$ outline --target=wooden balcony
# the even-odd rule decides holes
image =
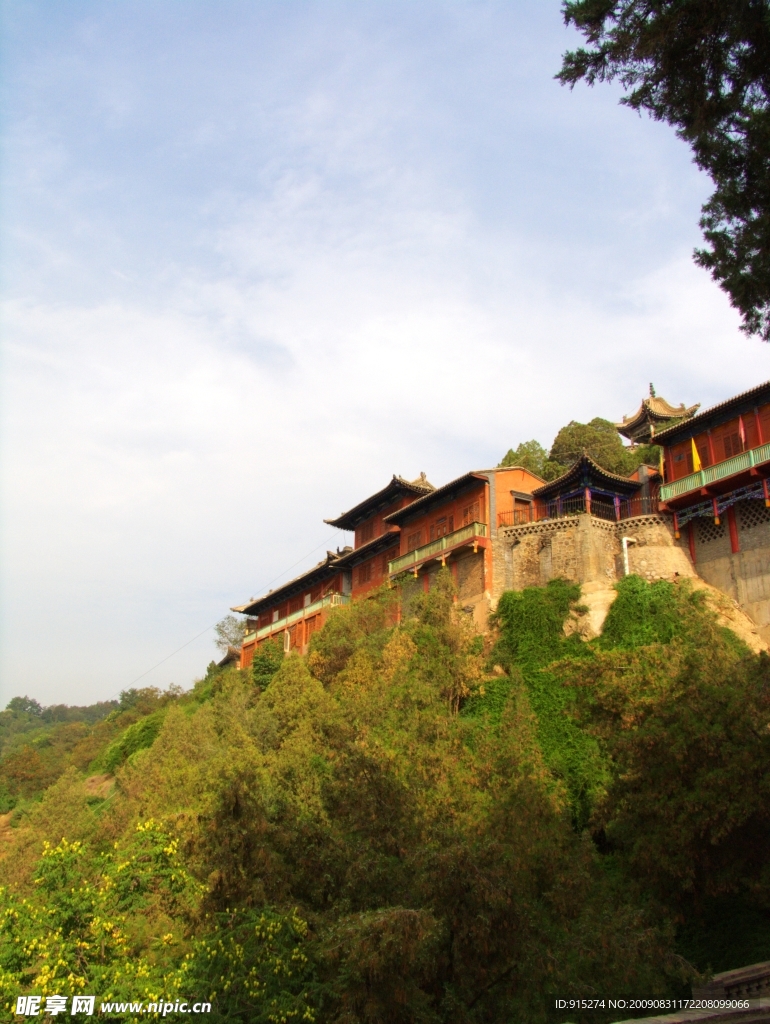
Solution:
[[[413,568],[422,563],[434,559],[443,559],[448,552],[461,547],[470,545],[475,548],[481,543],[485,547],[487,532],[486,524],[474,522],[432,542],[417,548],[389,562],[389,574],[392,576]]]
[[[660,487],[660,501],[664,503],[709,486],[731,477],[746,473],[755,467],[770,462],[770,443],[767,443],[689,475]]]
[[[244,638],[243,644],[256,640],[258,641],[276,632],[283,631],[298,621],[314,615],[324,608],[335,607],[349,603],[350,596],[337,593],[332,593],[283,618],[269,624],[248,634]]]

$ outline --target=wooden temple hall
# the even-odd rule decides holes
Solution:
[[[769,381],[701,413],[698,406],[672,406],[651,389],[635,413],[614,426],[633,446],[657,444],[656,466],[643,463],[628,477],[608,472],[585,452],[558,478],[548,483],[522,466],[470,471],[437,488],[423,474],[411,480],[396,475],[381,489],[326,523],[348,534],[348,540],[311,569],[266,594],[232,609],[246,616],[246,634],[240,653],[241,668],[249,665],[258,644],[280,637],[285,651],[304,651],[333,608],[362,598],[384,584],[399,584],[403,609],[415,593],[427,590],[441,567],[449,567],[455,581],[459,604],[482,630],[502,591],[544,581],[556,574],[586,582],[573,535],[580,526],[582,551],[590,550],[583,526],[597,525],[604,546],[593,562],[606,580],[630,570],[612,553],[621,540],[648,546],[633,551],[641,566],[658,563],[658,578],[698,574],[736,599],[770,635],[770,390]],[[653,541],[637,531],[643,529],[654,531],[657,556],[651,556]]]

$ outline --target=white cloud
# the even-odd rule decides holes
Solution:
[[[659,152],[639,173],[650,194],[616,202],[625,212],[614,233],[587,234],[555,218],[527,219],[526,210],[565,203],[558,187],[594,201],[595,182],[576,184],[572,168],[550,154],[543,186],[524,165],[528,154],[504,153],[521,202],[490,215],[492,134],[522,129],[509,107],[527,111],[528,76],[496,66],[495,73],[512,93],[510,102],[495,96],[499,125],[475,84],[476,60],[500,60],[496,7],[490,5],[475,28],[472,54],[462,56],[461,24],[429,12],[468,94],[460,96],[437,64],[421,71],[412,40],[361,15],[338,62],[311,46],[313,32],[331,32],[318,10],[306,18],[292,7],[296,37],[272,26],[284,56],[248,67],[236,52],[220,77],[251,86],[210,98],[195,89],[192,112],[184,89],[164,96],[159,114],[145,107],[153,83],[131,86],[154,60],[155,51],[122,54],[124,82],[100,92],[100,68],[80,70],[83,102],[107,111],[84,150],[73,123],[56,114],[61,143],[38,109],[12,138],[42,170],[31,187],[26,173],[11,175],[20,210],[4,227],[18,258],[4,301],[4,698],[26,691],[46,702],[107,698],[303,557],[302,568],[345,539],[321,522],[384,484],[391,474],[427,472],[434,484],[498,459],[509,446],[534,436],[546,443],[569,418],[616,417],[634,410],[650,379],[671,401],[716,401],[765,377],[767,349],[741,336],[725,298],[687,258],[695,236],[684,234],[670,210],[694,179],[686,158],[670,163],[661,127],[628,121],[632,144]],[[588,100],[539,85],[540,135],[554,151],[575,144],[564,102],[593,129],[601,122]],[[206,635],[143,681],[188,684],[215,652]],[[123,162],[109,153],[115,124],[137,120],[138,150]],[[600,144],[615,156],[601,172],[621,189],[631,171],[610,137]],[[156,179],[144,158],[166,129],[168,167]],[[84,38],[104,42],[115,29],[102,11]],[[665,238],[656,249],[632,251],[642,229]],[[462,106],[462,131],[478,132],[482,153],[469,152],[457,125]],[[55,73],[38,96],[55,109]],[[632,116],[603,105],[613,126]],[[114,182],[89,195],[82,182]],[[595,141],[581,154],[590,168]],[[169,67],[182,60],[171,46]]]

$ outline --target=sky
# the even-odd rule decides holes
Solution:
[[[633,413],[652,382],[669,401],[710,405],[767,379],[769,347],[744,336],[726,297],[691,257],[709,184],[671,129],[619,106],[616,86],[566,89],[554,80],[563,51],[579,41],[563,24],[558,0],[313,2],[5,0],[0,7],[0,337],[1,552],[0,704],[25,693],[45,704],[108,700],[130,686],[191,686],[216,655],[211,627],[234,606],[299,573],[350,538],[322,523],[385,485],[393,473],[441,484],[471,469],[494,466],[511,446],[534,437],[547,446],[564,423]]]

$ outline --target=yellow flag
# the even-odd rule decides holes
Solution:
[[[692,452],[693,472],[700,472],[702,468],[701,462],[699,456],[697,449],[695,445],[694,439],[691,439]]]

